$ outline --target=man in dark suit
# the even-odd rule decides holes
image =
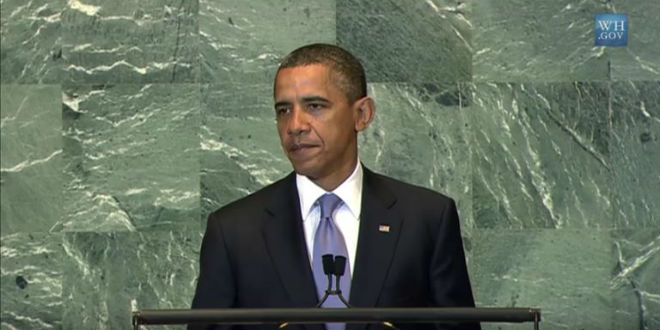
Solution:
[[[192,308],[223,308],[312,307],[317,304],[326,284],[318,274],[319,257],[329,245],[348,258],[342,289],[354,307],[473,307],[474,303],[466,267],[456,206],[452,199],[427,189],[411,185],[374,173],[362,166],[358,157],[357,134],[367,128],[375,113],[374,101],[366,94],[366,79],[360,62],[346,51],[334,45],[315,44],[299,48],[284,58],[278,70],[274,86],[275,115],[281,144],[294,169],[293,173],[253,194],[225,206],[210,214],[201,250],[200,273]],[[453,328],[478,329],[480,324],[399,325],[400,329]],[[290,329],[323,329],[323,325],[291,325]],[[377,328],[381,325],[348,324],[349,329]],[[332,207],[323,209],[327,198],[335,201]]]

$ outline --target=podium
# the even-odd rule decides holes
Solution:
[[[538,330],[541,317],[541,309],[531,308],[265,308],[261,309],[249,308],[232,308],[230,309],[181,309],[143,310],[133,312],[132,319],[133,329],[138,330],[141,325],[203,324],[207,323],[220,324],[277,324],[284,329],[289,324],[305,324],[335,322],[348,323],[381,323],[385,322],[402,323],[432,323],[455,322],[499,322],[512,323],[533,322],[535,330]]]

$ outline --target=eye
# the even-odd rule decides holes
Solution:
[[[277,117],[279,117],[286,114],[290,112],[291,108],[288,106],[277,106],[279,107],[275,107],[275,112]]]
[[[308,110],[313,111],[317,111],[321,110],[324,106],[323,104],[319,103],[309,103],[307,106]]]

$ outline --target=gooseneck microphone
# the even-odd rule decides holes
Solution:
[[[350,305],[343,296],[341,291],[340,282],[341,276],[343,276],[345,272],[346,261],[346,257],[342,256],[335,256],[334,261],[334,273],[336,277],[336,288],[335,292],[339,298],[345,306],[350,308]]]
[[[323,297],[319,301],[319,303],[314,307],[320,307],[326,301],[329,296],[334,293],[332,290],[332,276],[335,272],[335,265],[334,258],[332,254],[326,254],[322,256],[322,262],[324,274],[326,274],[328,278],[328,283],[327,288]]]
[[[324,274],[328,275],[328,284],[324,295],[316,306],[318,309],[327,300],[330,295],[337,295],[338,297],[346,307],[350,308],[352,307],[343,296],[340,287],[340,279],[345,273],[345,268],[347,259],[343,256],[334,256],[331,254],[326,254],[322,256],[322,262]],[[383,320],[380,324],[389,329],[398,330],[398,328],[391,323]],[[332,275],[335,275],[335,290],[332,290]],[[287,321],[278,327],[281,329],[289,325]]]
[[[342,256],[334,256],[331,254],[326,254],[322,256],[322,262],[324,274],[328,275],[328,283],[327,288],[324,295],[316,306],[317,308],[322,306],[323,303],[327,300],[330,295],[337,295],[338,297],[345,306],[350,308],[351,306],[343,296],[341,292],[340,283],[341,276],[343,276],[345,272],[346,261],[346,257]],[[332,289],[332,275],[334,275],[336,279],[335,290]]]

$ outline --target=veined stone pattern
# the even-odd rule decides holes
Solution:
[[[478,83],[470,86],[471,99],[465,109],[474,126],[471,149],[473,160],[477,165],[473,167],[474,208],[478,226],[486,228],[548,228],[583,227],[612,228],[611,189],[610,183],[612,174],[609,148],[608,109],[609,88],[607,83],[595,82],[579,83],[484,84]]]
[[[63,174],[67,182],[63,191],[64,201],[64,215],[53,230],[74,231],[130,231],[188,226],[197,218],[199,210],[199,137],[200,119],[198,86],[193,84],[153,84],[143,85],[121,84],[117,85],[91,85],[66,87],[62,94],[62,137],[65,163]]]
[[[374,123],[359,137],[360,159],[370,169],[450,195],[457,200],[475,299],[480,307],[541,307],[543,329],[660,329],[660,73],[660,2],[643,0],[583,1],[466,0],[382,1],[204,0],[198,1],[4,0],[0,2],[1,238],[0,329],[129,329],[132,309],[188,308],[194,292],[201,238],[209,212],[285,176],[291,169],[277,138],[272,100],[272,80],[280,58],[298,46],[314,42],[337,43],[361,57],[378,111]],[[628,47],[594,48],[593,27],[595,13],[628,13],[630,24]],[[483,329],[530,329],[530,324],[483,323]]]

